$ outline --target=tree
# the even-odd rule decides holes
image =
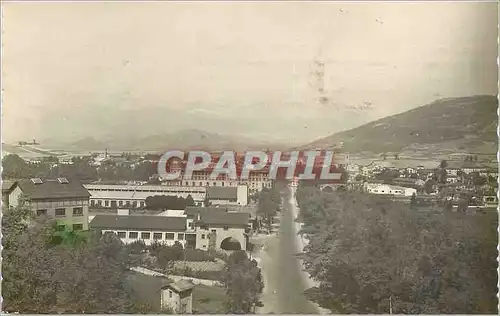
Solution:
[[[109,233],[99,236],[95,233],[86,243],[75,242],[70,238],[70,242],[54,242],[55,230],[55,222],[46,218],[32,218],[30,210],[20,207],[16,209],[6,210],[2,219],[3,231],[2,293],[4,311],[24,313],[119,313],[134,312],[129,304],[131,292],[124,287],[127,270],[127,256],[122,243],[115,234]]]
[[[414,192],[411,197],[410,204],[413,207],[415,207],[417,204],[416,194]]]
[[[448,164],[446,160],[442,160],[440,163],[439,168],[444,169],[446,169],[448,166]]]
[[[321,282],[313,298],[321,305],[345,313],[383,313],[388,311],[391,300],[394,313],[494,313],[496,309],[496,219],[494,215],[488,218],[480,216],[464,219],[464,215],[452,212],[438,213],[431,215],[409,211],[406,205],[352,192],[337,194],[324,194],[315,188],[299,188],[298,197],[305,229],[310,237],[310,243],[306,246],[304,260],[307,270],[314,279]]]
[[[256,307],[263,306],[259,298],[263,290],[264,286],[260,269],[255,260],[249,260],[245,252],[243,251],[236,251],[231,254],[224,270],[221,281],[224,286],[229,299],[228,313],[241,314],[245,314],[254,313]]]
[[[359,174],[358,173],[355,177],[355,181],[365,181],[365,177],[363,175]]]
[[[479,176],[479,175],[473,178],[473,182],[475,186],[482,186],[486,185],[487,182],[487,178],[483,176]]]
[[[440,163],[439,168],[438,178],[440,183],[444,184],[447,183],[447,173],[446,169],[448,166],[448,164],[446,160],[442,160]]]
[[[156,255],[157,261],[160,267],[164,269],[168,268],[169,264],[174,261],[182,260],[184,254],[184,250],[182,244],[181,245],[178,241],[172,246],[164,246],[160,248],[156,251]]]
[[[165,209],[184,210],[187,205],[186,201],[183,197],[159,195],[151,196],[146,198],[145,202],[147,209]]]
[[[185,202],[186,206],[186,207],[190,207],[195,206],[195,202],[191,195],[189,194],[186,198]]]
[[[272,222],[273,217],[275,216],[279,210],[281,202],[281,197],[277,188],[269,189],[265,188],[260,192],[259,196],[257,212],[258,215],[263,217],[269,228],[270,229]]]

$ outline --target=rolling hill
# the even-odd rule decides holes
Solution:
[[[470,151],[479,148],[488,151],[490,147],[493,154],[497,151],[496,142],[497,138],[496,131],[498,120],[497,112],[498,102],[495,96],[478,95],[467,97],[441,99],[409,111],[383,118],[349,130],[336,133],[303,146],[299,149],[316,148],[331,148],[343,142],[343,149],[351,153],[368,152],[376,153],[389,152],[399,152],[407,150],[417,150],[441,145],[441,149]]]
[[[63,146],[73,150],[77,149],[89,151],[102,151],[106,148],[113,151],[158,151],[160,152],[168,150],[204,150],[208,151],[229,150],[241,151],[252,150],[261,150],[267,148],[284,147],[277,144],[256,141],[252,139],[236,136],[231,136],[207,132],[195,129],[189,129],[171,133],[156,134],[144,137],[138,136],[135,138],[125,138],[109,137],[102,140],[97,140],[91,137],[87,137]]]

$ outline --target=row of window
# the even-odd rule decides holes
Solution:
[[[72,211],[72,214],[74,217],[79,216],[83,216],[83,207],[74,207]],[[58,217],[65,217],[66,215],[66,208],[56,208],[55,211],[55,216]],[[40,209],[36,211],[38,216],[44,215],[47,215],[47,209]]]
[[[196,193],[203,194],[204,192],[205,191],[197,190],[182,190],[182,191],[174,189],[170,190],[151,190],[135,188],[118,189],[110,188],[87,188],[90,192],[95,191],[101,191],[118,192],[116,191],[125,192],[150,192],[160,194],[164,194],[171,193],[175,194],[179,193],[192,194]]]
[[[159,233],[141,232],[139,235],[139,232],[128,232],[128,237],[129,239],[133,239],[150,240],[152,236],[153,241],[154,240],[174,240],[175,238],[175,233]],[[127,238],[127,232],[123,231],[118,231],[117,234],[119,238]],[[184,240],[184,233],[177,233],[177,239],[180,240]]]
[[[73,223],[72,228],[74,231],[78,231],[83,230],[83,224],[74,224]],[[58,231],[63,231],[65,230],[67,226],[65,225],[58,225],[57,228]]]
[[[91,205],[92,207],[97,206],[103,206],[107,207],[114,206],[116,207],[117,205],[121,207],[122,206],[130,207],[135,208],[138,206],[142,209],[145,205],[145,201],[127,201],[119,200],[121,201],[99,200],[91,200]]]

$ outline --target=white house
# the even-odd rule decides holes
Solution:
[[[235,205],[246,206],[248,203],[248,187],[245,185],[239,185],[236,187],[206,187],[206,193],[207,191],[206,197],[210,205]]]
[[[417,193],[417,190],[413,188],[410,188],[385,184],[367,183],[365,185],[365,191],[371,194],[388,195],[392,195],[411,196]]]

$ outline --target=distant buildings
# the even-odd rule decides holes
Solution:
[[[221,176],[216,179],[211,179],[211,171],[205,170],[200,171],[194,171],[190,179],[185,179],[161,181],[169,186],[182,186],[215,187],[236,187],[240,185],[246,185],[248,188],[248,194],[252,195],[259,192],[264,188],[272,188],[273,181],[268,176],[268,170],[261,170],[251,171],[249,174],[248,179],[243,180],[235,179],[231,179]],[[176,164],[172,171],[182,170]]]
[[[69,181],[64,178],[59,178],[54,180],[35,178],[17,181],[11,185],[3,197],[10,207],[16,207],[21,202],[39,216],[44,215],[58,219],[58,229],[63,229],[67,227],[73,230],[88,230],[88,211],[90,194],[80,182],[75,180]]]

